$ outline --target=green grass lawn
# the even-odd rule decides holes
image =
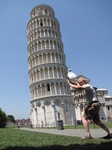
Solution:
[[[79,129],[84,129],[83,125],[77,125],[76,127],[74,126],[64,126],[64,129],[76,129],[74,128]],[[93,128],[97,129],[100,129],[100,127],[96,125],[92,124],[89,124],[90,129],[95,129]],[[112,129],[112,122],[106,122],[104,123],[107,127]]]
[[[76,126],[64,126],[64,129],[84,129],[83,125],[78,125]],[[89,124],[90,129],[95,129],[93,128],[97,129],[100,129],[100,127],[96,125],[92,124]],[[107,127],[112,129],[112,122],[106,122],[104,123]],[[43,127],[43,129],[57,129],[57,127]]]
[[[0,150],[73,150],[92,150],[96,148],[99,150],[106,149],[104,150],[111,149],[112,147],[112,140],[97,139],[85,140],[81,140],[80,138],[76,137],[72,137],[56,135],[41,133],[26,131],[20,130],[13,128],[3,128],[5,129],[0,129]]]

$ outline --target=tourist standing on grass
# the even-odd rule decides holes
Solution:
[[[18,125],[18,130],[20,127],[20,123],[18,121],[17,127]]]
[[[93,87],[89,84],[87,84],[86,80],[83,78],[79,78],[78,82],[77,84],[72,81],[70,81],[69,77],[67,80],[69,85],[74,88],[77,89],[85,89],[86,93],[86,96],[87,106],[84,111],[84,113],[82,117],[83,126],[84,126],[86,133],[84,137],[82,138],[85,139],[92,139],[91,132],[90,134],[89,124],[88,120],[91,120],[92,119],[95,124],[99,126],[104,130],[107,132],[107,136],[103,137],[105,139],[111,139],[111,134],[109,130],[100,120],[99,114],[100,106],[100,105],[96,96],[96,92]]]

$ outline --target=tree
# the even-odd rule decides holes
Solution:
[[[0,107],[0,128],[4,128],[6,125],[7,118],[5,112],[4,113]]]
[[[8,115],[7,117],[7,121],[14,122],[15,122],[15,119],[13,115]]]

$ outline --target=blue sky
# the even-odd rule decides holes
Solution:
[[[98,88],[106,88],[110,96],[112,96],[112,33],[112,0],[0,0],[0,106],[7,115],[13,115],[17,119],[30,117],[30,95],[29,84],[28,67],[27,36],[27,24],[30,19],[30,13],[32,9],[36,6],[40,4],[45,4],[49,5],[53,8],[55,12],[55,16],[60,23],[60,29],[62,36],[62,41],[64,45],[64,51],[66,55],[66,65],[71,68],[73,72],[77,75],[79,75],[79,72],[90,79],[92,85]]]

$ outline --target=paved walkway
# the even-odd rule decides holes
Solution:
[[[39,128],[41,129],[37,129],[33,128],[35,129],[27,128],[21,128],[21,130],[25,130],[29,131],[36,132],[46,133],[59,135],[72,136],[81,137],[85,134],[85,130],[83,129],[66,129],[62,130],[52,129],[43,129]],[[92,137],[95,138],[100,138],[108,134],[103,130],[101,129],[90,129]],[[112,132],[112,128],[110,131]]]

